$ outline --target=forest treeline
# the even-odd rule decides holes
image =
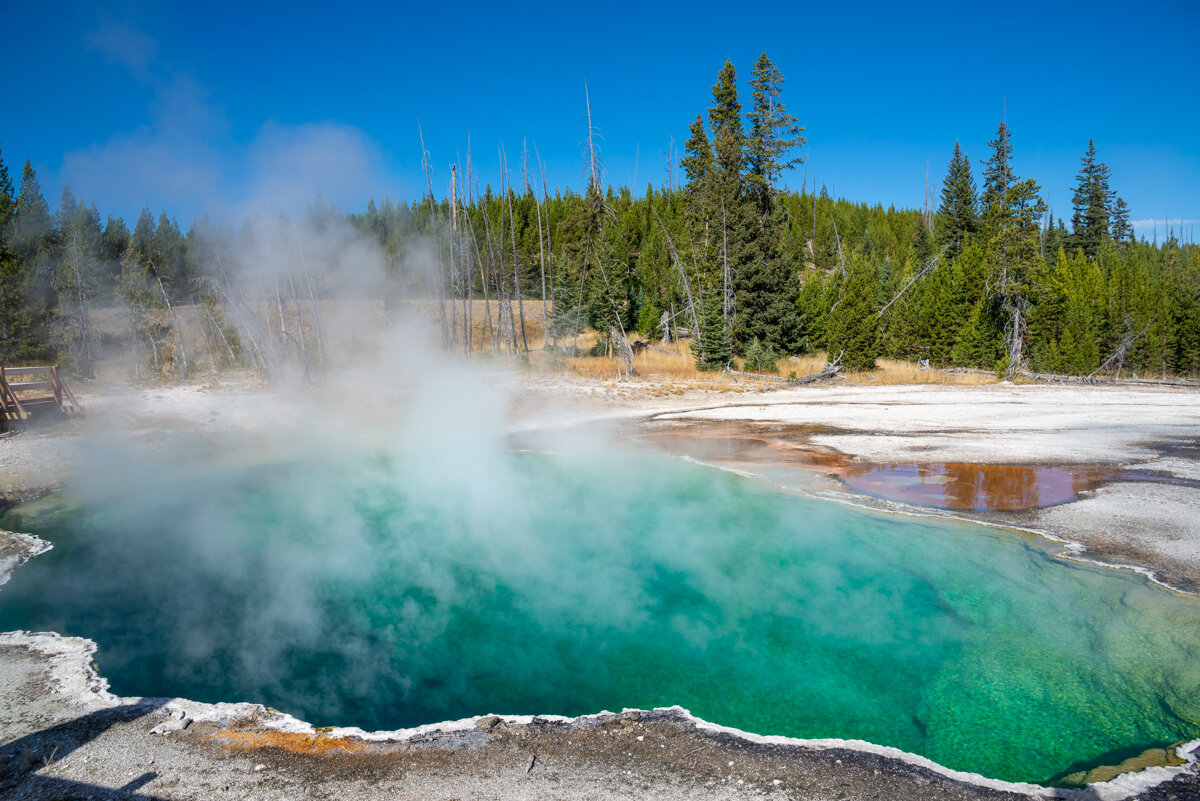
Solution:
[[[91,376],[104,344],[92,318],[98,308],[121,308],[127,334],[119,344],[137,364],[180,373],[202,360],[267,369],[280,357],[321,360],[320,302],[364,291],[345,278],[340,254],[308,245],[312,233],[334,231],[377,246],[388,280],[382,299],[391,304],[414,297],[433,301],[447,350],[516,352],[552,346],[570,348],[584,326],[600,331],[599,351],[632,337],[690,337],[698,366],[719,370],[741,355],[757,366],[780,356],[824,349],[851,369],[870,369],[878,356],[927,360],[932,366],[984,368],[1010,378],[1018,372],[1088,375],[1094,372],[1189,376],[1200,374],[1200,249],[1167,232],[1162,242],[1136,241],[1126,206],[1091,141],[1083,154],[1068,223],[1048,210],[1035,179],[1018,176],[1011,133],[1002,121],[977,167],[954,142],[939,198],[919,210],[851,203],[809,185],[801,157],[805,134],[782,102],[783,75],[765,54],[753,65],[747,106],[740,102],[735,67],[727,62],[717,76],[711,106],[692,121],[680,164],[682,186],[605,187],[589,113],[585,191],[549,191],[539,159],[524,148],[510,163],[502,150],[500,186],[480,189],[472,163],[451,166],[449,192],[413,203],[371,200],[363,212],[344,212],[315,201],[301,220],[276,221],[265,239],[258,220],[232,230],[201,219],[184,231],[169,214],[143,211],[132,227],[76,199],[68,186],[52,214],[29,162],[15,188],[0,153],[0,363],[57,360]],[[208,352],[188,354],[174,315],[187,306],[204,329]],[[529,304],[545,307],[545,340],[532,341],[524,323]],[[802,178],[800,192],[781,187],[783,174]],[[258,269],[271,260],[286,262],[286,269]],[[490,310],[473,321],[479,300]]]

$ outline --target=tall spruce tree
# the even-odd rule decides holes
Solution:
[[[747,188],[757,203],[760,213],[766,216],[771,210],[780,173],[803,163],[803,157],[789,155],[805,144],[804,127],[799,125],[796,117],[788,112],[780,98],[784,79],[782,73],[764,51],[754,66],[751,82],[752,104],[747,116],[750,121],[750,131],[746,147]]]
[[[693,340],[691,347],[697,369],[704,371],[723,370],[728,367],[732,359],[732,348],[729,331],[725,324],[720,296],[711,291],[705,294],[701,304],[700,332]]]
[[[699,242],[704,262],[708,264],[712,259],[707,251],[710,245],[712,221],[712,207],[716,200],[714,155],[702,117],[699,113],[689,128],[690,135],[684,145],[684,156],[681,161],[687,181],[685,188],[686,203],[685,216],[689,225],[689,232],[693,245]]]
[[[736,71],[730,60],[725,62],[713,87],[713,103],[708,112],[709,122],[713,136],[713,145],[718,169],[726,180],[736,177],[739,184],[744,157],[743,149],[745,136],[741,115],[741,105],[738,97]]]
[[[17,198],[13,234],[14,242],[26,258],[30,259],[48,247],[52,226],[50,213],[35,172],[29,160],[25,164]]]
[[[961,150],[960,144],[956,141],[941,193],[941,204],[939,211],[938,242],[944,247],[949,258],[954,258],[961,253],[965,240],[977,232],[978,224],[978,197],[968,158]]]
[[[53,286],[58,299],[52,329],[74,371],[85,377],[93,377],[99,342],[98,332],[91,320],[92,305],[98,290],[99,254],[101,230],[98,215],[90,208],[78,202],[71,191],[69,185],[65,185],[56,217],[59,243],[53,274]]]
[[[1046,206],[1040,195],[1040,187],[1032,178],[1013,183],[1008,190],[1001,211],[996,212],[997,226],[992,242],[994,261],[989,284],[1006,317],[1005,334],[1004,377],[1009,380],[1025,367],[1025,344],[1031,298],[1033,272],[1041,260],[1041,223],[1046,213]]]
[[[1134,241],[1134,233],[1130,218],[1130,210],[1126,202],[1123,198],[1114,195],[1115,199],[1111,212],[1112,226],[1112,237],[1115,242],[1122,243]]]
[[[17,204],[12,182],[0,150],[0,364],[9,363],[20,357],[27,344],[28,328],[27,311],[25,301],[25,278],[23,261],[10,243],[10,231],[15,220]]]
[[[989,147],[993,149],[991,158],[985,162],[983,195],[981,200],[985,216],[994,210],[1001,209],[1005,204],[1008,190],[1015,179],[1011,167],[1012,149],[1009,130],[1005,121],[1001,121],[997,129],[996,138],[989,141]]]
[[[22,263],[27,330],[27,338],[36,352],[47,357],[53,355],[49,340],[49,325],[57,301],[51,280],[54,242],[53,222],[34,169],[28,159],[25,163],[16,201],[15,214],[9,230],[11,237],[10,242]]]
[[[1072,244],[1082,249],[1087,257],[1095,257],[1102,243],[1108,240],[1110,235],[1110,209],[1112,201],[1112,194],[1109,187],[1110,169],[1106,164],[1098,160],[1094,141],[1090,139],[1088,147],[1083,157],[1081,170],[1076,177],[1078,182],[1073,195],[1074,213],[1072,219],[1073,237]]]
[[[713,99],[708,114],[714,159],[708,212],[710,220],[707,242],[708,262],[702,266],[700,294],[715,292],[718,296],[723,322],[727,329],[733,325],[737,314],[734,285],[743,267],[757,258],[751,251],[755,244],[753,220],[746,203],[742,170],[745,160],[745,137],[735,67],[726,60],[713,87]]]

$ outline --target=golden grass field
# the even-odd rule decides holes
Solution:
[[[875,370],[841,373],[837,380],[857,384],[891,385],[920,384],[955,385],[978,385],[999,383],[995,376],[983,373],[946,373],[921,369],[916,362],[879,358]],[[635,377],[681,379],[710,383],[729,383],[729,377],[720,373],[700,371],[696,368],[690,349],[690,339],[663,348],[675,352],[669,353],[648,349],[634,357]],[[800,377],[822,370],[828,364],[828,355],[823,351],[802,356],[779,359],[777,372],[763,375],[779,378]],[[573,373],[592,378],[615,378],[617,372],[615,360],[608,357],[582,356],[566,360]],[[597,334],[590,331],[580,335],[580,349],[590,348],[597,338]],[[754,381],[752,377],[738,375],[738,381]],[[742,359],[736,359],[737,368],[742,370]],[[763,381],[772,385],[778,382]]]
[[[574,344],[575,353],[587,354],[599,339],[599,333],[587,328],[576,338],[561,338],[556,349],[545,350],[545,314],[540,298],[524,302],[524,343],[516,302],[512,303],[517,351],[529,350],[524,358],[534,371],[567,372],[594,379],[617,378],[617,362],[609,356],[566,356]],[[389,310],[382,301],[333,301],[322,302],[327,339],[332,353],[368,353],[371,332],[385,328],[412,311],[431,320],[440,319],[437,300],[402,300]],[[695,366],[688,338],[669,345],[657,342],[634,357],[635,379],[683,382],[690,386],[744,390],[780,385],[778,381],[757,380],[752,376],[700,371]],[[973,385],[998,383],[995,377],[986,373],[947,373],[920,369],[917,363],[880,358],[874,371],[840,373],[837,381],[858,384],[893,385],[913,384]],[[472,353],[498,352],[511,354],[510,340],[492,341],[499,336],[500,307],[495,300],[474,299],[469,305]],[[221,343],[206,335],[201,308],[183,305],[175,310],[185,331],[190,360],[196,360],[197,366],[215,361]],[[801,377],[821,370],[827,365],[827,353],[817,352],[805,356],[781,358],[773,378]],[[446,304],[446,326],[453,331],[453,350],[461,353],[465,341],[467,305],[462,300]],[[126,322],[120,309],[97,310],[96,320],[109,335],[124,334]],[[309,303],[294,304],[304,316],[301,327],[306,328],[315,317]],[[154,316],[164,329],[172,323],[165,311],[155,309]],[[628,335],[635,342],[645,337],[633,330]],[[264,311],[263,320],[270,322],[273,308]],[[736,369],[744,369],[741,359],[735,360]]]

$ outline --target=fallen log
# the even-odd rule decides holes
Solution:
[[[842,368],[839,362],[836,361],[829,364],[819,372],[810,373],[795,379],[785,379],[786,385],[790,387],[814,383],[820,381],[837,377]]]
[[[1039,373],[1027,371],[1018,371],[1017,375],[1033,380],[1045,383],[1118,386],[1141,385],[1200,388],[1200,382],[1180,380],[1119,379],[1099,376],[1094,374],[1086,376],[1079,376]]]

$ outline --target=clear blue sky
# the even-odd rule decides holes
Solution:
[[[519,176],[522,140],[539,149],[552,187],[582,187],[585,81],[610,183],[662,184],[670,137],[681,147],[690,121],[708,106],[717,70],[731,58],[744,85],[757,55],[766,50],[785,75],[784,102],[808,129],[809,178],[852,200],[915,207],[922,202],[927,162],[931,182],[940,182],[956,138],[977,167],[1003,113],[1012,129],[1016,171],[1039,181],[1055,213],[1069,220],[1071,188],[1089,137],[1112,169],[1112,185],[1131,204],[1134,220],[1200,220],[1200,3],[1193,1],[979,4],[689,3],[667,10],[650,3],[491,3],[281,4],[121,2],[106,5],[9,3],[0,11],[6,43],[1,51],[0,146],[15,183],[25,158],[30,158],[54,207],[65,179],[82,199],[133,221],[143,204],[175,213],[184,226],[204,210],[234,216],[306,205],[316,191],[343,208],[362,209],[369,198],[417,199],[424,190],[417,122],[422,125],[439,196],[449,188],[449,163],[466,158],[468,138],[483,181],[498,185],[498,146],[505,145],[513,174]],[[799,188],[804,171],[786,179]]]

